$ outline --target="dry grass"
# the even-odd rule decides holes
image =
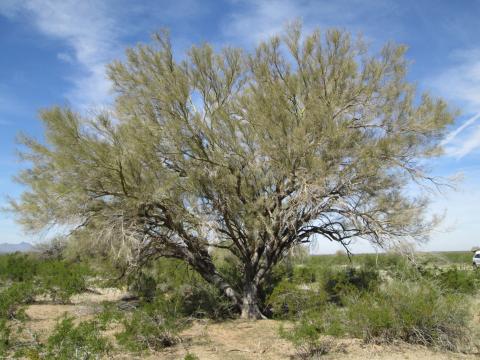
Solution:
[[[195,354],[199,359],[212,360],[246,360],[263,359],[267,360],[280,359],[300,359],[298,349],[294,348],[292,344],[279,336],[279,328],[281,324],[288,330],[289,323],[271,320],[265,320],[254,322],[235,320],[216,323],[209,321],[195,321],[192,326],[181,333],[182,342],[175,346],[155,353],[138,355],[118,352],[109,358],[118,359],[161,359],[170,360],[183,359],[187,353]],[[450,359],[478,359],[478,356],[455,353],[435,351],[425,347],[406,344],[386,345],[364,344],[361,340],[325,338],[326,347],[323,353],[315,358],[330,359],[421,359],[445,360]],[[66,313],[75,317],[80,321],[92,318],[101,308],[100,304],[104,301],[118,301],[124,293],[116,289],[100,289],[101,294],[87,293],[74,297],[70,305],[42,304],[35,304],[28,307],[27,314],[30,319],[27,323],[27,331],[39,333],[42,339],[53,329],[58,319]],[[480,335],[480,299],[476,299],[475,304],[474,326]],[[112,339],[115,333],[121,330],[120,325],[114,328],[110,328],[105,335]]]

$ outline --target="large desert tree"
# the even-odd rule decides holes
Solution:
[[[269,272],[296,245],[313,241],[333,241],[347,246],[354,239],[365,238],[379,246],[384,246],[403,238],[425,238],[429,226],[422,216],[426,205],[425,200],[413,197],[412,184],[427,184],[431,179],[423,167],[425,159],[440,154],[439,143],[446,127],[454,118],[443,101],[415,94],[414,86],[406,81],[407,64],[402,46],[386,45],[379,54],[372,55],[360,41],[353,41],[348,33],[334,30],[302,36],[299,26],[291,26],[283,35],[262,43],[251,53],[229,47],[216,52],[210,45],[194,46],[182,60],[174,56],[168,36],[162,33],[156,36],[154,45],[142,45],[127,51],[126,60],[114,62],[107,68],[116,96],[115,108],[85,117],[68,108],[56,107],[40,112],[45,128],[45,140],[22,139],[27,148],[22,155],[32,165],[17,177],[27,187],[20,200],[11,202],[21,222],[29,230],[36,231],[59,225],[69,227],[71,237],[87,235],[99,243],[109,245],[133,266],[139,266],[158,256],[184,260],[207,281],[217,286],[238,308],[243,318],[260,318],[258,292]],[[211,260],[214,248],[225,249],[238,259],[242,266],[243,288],[233,288]]]

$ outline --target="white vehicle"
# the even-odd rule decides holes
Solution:
[[[475,268],[479,268],[480,266],[480,250],[478,250],[474,253],[473,260],[473,265]]]

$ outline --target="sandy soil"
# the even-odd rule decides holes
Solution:
[[[271,320],[264,320],[253,322],[235,320],[218,323],[207,321],[195,321],[191,327],[181,333],[182,342],[175,346],[156,353],[139,355],[124,353],[120,353],[109,355],[108,359],[164,359],[169,360],[182,359],[189,353],[196,355],[199,359],[216,360],[293,359],[298,359],[298,353],[293,345],[279,336],[279,328],[282,322]],[[407,344],[399,344],[390,346],[369,344],[363,344],[362,340],[324,338],[324,343],[328,349],[327,353],[317,358],[326,359],[418,359],[422,360],[431,359],[436,360],[459,359],[480,359],[480,355],[439,352],[420,346],[415,346]],[[99,289],[99,294],[87,293],[73,297],[72,304],[60,305],[46,303],[34,304],[28,307],[26,312],[30,319],[27,323],[27,333],[37,333],[41,338],[46,338],[49,332],[53,329],[59,318],[66,314],[74,316],[79,322],[92,318],[94,314],[99,312],[103,301],[119,301],[125,293],[117,289]],[[480,326],[480,298],[475,300],[474,322]],[[118,326],[108,330],[106,335],[113,340],[115,332],[121,330]],[[284,327],[288,329],[289,324],[283,321]]]
[[[73,296],[70,304],[55,304],[44,301],[28,306],[25,312],[29,319],[27,323],[27,330],[38,335],[41,340],[45,339],[55,326],[59,318],[67,315],[75,317],[79,322],[87,320],[93,317],[93,315],[101,311],[102,307],[101,303],[105,301],[118,301],[126,293],[120,289],[112,288],[106,288],[104,289],[98,289],[95,293],[89,292]]]

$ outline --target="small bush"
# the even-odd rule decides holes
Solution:
[[[267,304],[270,308],[271,313],[275,318],[288,319],[295,319],[304,312],[312,308],[318,308],[324,306],[326,302],[326,293],[317,289],[314,285],[307,286],[286,280],[284,280],[277,286],[267,300]]]
[[[136,310],[127,318],[123,320],[124,331],[116,335],[118,342],[130,351],[159,350],[166,347],[172,346],[179,342],[178,332],[185,326],[185,322],[177,312],[176,304],[169,301],[158,300],[153,303],[147,304]]]
[[[57,261],[49,260],[41,263],[38,272],[39,285],[42,292],[48,294],[54,302],[67,303],[72,295],[78,294],[84,292],[87,288],[87,280],[91,273],[89,269],[86,265],[73,263],[69,263],[62,261]]]
[[[0,255],[0,280],[6,281],[19,282],[30,281],[36,276],[38,268],[39,261],[34,256],[29,254],[14,253],[12,254],[8,254]]]
[[[177,313],[181,313],[185,316],[199,318],[223,319],[232,317],[235,312],[231,302],[214,286],[208,283],[185,263],[174,259],[160,259],[142,274],[132,275],[129,279],[129,289],[136,294],[145,302],[154,302],[163,301],[166,299],[177,304]]]
[[[23,305],[32,302],[36,293],[34,285],[30,282],[22,282],[20,283],[14,283],[0,291],[0,319],[4,319],[23,318],[24,315],[23,310]]]
[[[455,293],[473,294],[477,291],[480,286],[480,276],[474,271],[464,270],[460,270],[456,268],[450,268],[448,269],[439,271],[431,277],[437,280],[442,288],[448,291]]]
[[[111,348],[110,344],[106,338],[102,336],[100,332],[101,328],[96,321],[88,321],[82,322],[75,327],[72,317],[65,317],[58,323],[53,332],[48,339],[46,347],[45,358],[50,359],[68,360],[75,359],[95,359],[108,353]]]
[[[366,342],[389,343],[396,341],[402,341],[450,350],[458,350],[468,339],[469,305],[464,296],[444,293],[435,284],[425,281],[416,283],[405,281],[394,280],[383,287],[371,292],[353,292],[342,298],[344,307],[339,307],[333,304],[317,310],[313,309],[304,315],[293,331],[288,334],[289,339],[298,344],[314,342],[320,334],[338,336],[350,336],[361,338]]]
[[[184,358],[184,360],[199,360],[199,357],[191,353],[187,353]]]
[[[327,271],[323,276],[323,285],[324,289],[328,295],[328,301],[341,305],[342,305],[342,298],[351,292],[366,291],[371,291],[378,287],[380,278],[379,277],[378,271],[364,268],[357,269],[352,267],[339,271]]]
[[[306,283],[306,284],[310,283],[314,283],[316,280],[316,273],[314,268],[304,265],[299,265],[294,268],[293,273],[293,278],[295,282]]]
[[[396,282],[389,285],[379,293],[366,295],[350,304],[349,313],[352,329],[357,329],[357,336],[361,335],[366,341],[373,341],[390,342],[398,340],[443,348],[449,350],[456,350],[467,337],[469,314],[466,298],[452,294],[445,294],[433,284],[427,282],[413,283],[402,283]]]
[[[140,299],[147,302],[151,302],[155,297],[157,293],[157,281],[154,276],[153,276],[143,271],[132,275],[128,281],[129,285],[128,289],[132,292],[139,296]]]

